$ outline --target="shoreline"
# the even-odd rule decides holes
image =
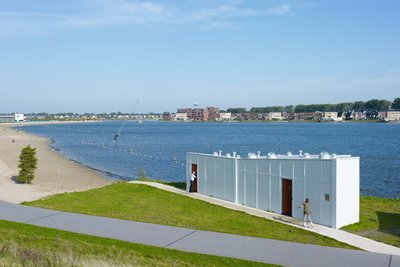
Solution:
[[[0,124],[0,200],[17,203],[34,200],[51,195],[65,192],[82,191],[100,187],[111,184],[113,180],[102,175],[100,172],[85,166],[67,158],[50,147],[51,140],[12,128],[29,124],[11,123],[9,124]],[[19,156],[22,148],[30,144],[37,149],[38,167],[35,173],[35,178],[31,184],[17,184],[14,180],[19,171],[18,164]],[[66,122],[52,122],[47,124],[64,123]]]

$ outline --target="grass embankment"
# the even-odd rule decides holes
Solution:
[[[232,210],[205,202],[151,187],[146,185],[123,183],[119,183],[101,188],[82,192],[67,193],[51,196],[45,199],[24,204],[40,207],[80,213],[138,221],[197,229],[266,238],[311,244],[347,248],[355,248],[348,245],[327,237],[322,236],[311,232],[247,214],[243,212]]]
[[[372,239],[381,242],[398,247],[400,247],[400,199],[391,199],[365,196],[360,197],[360,222],[349,226],[343,227],[342,229],[352,233]]]
[[[91,236],[52,229],[24,224],[4,221],[0,221],[0,266],[271,266],[266,264],[234,259],[180,251],[130,243],[111,239]]]

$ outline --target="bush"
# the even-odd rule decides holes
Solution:
[[[20,183],[31,183],[34,178],[34,173],[37,167],[36,148],[33,148],[29,145],[22,149],[19,159],[19,163],[18,167],[20,168],[19,174],[17,180]]]

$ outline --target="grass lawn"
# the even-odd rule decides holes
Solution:
[[[342,229],[352,233],[372,239],[398,247],[400,247],[400,199],[390,199],[366,196],[362,196],[360,200],[360,222],[349,226],[343,227]]]
[[[251,236],[296,242],[346,248],[355,248],[348,245],[327,237],[297,228],[247,214],[243,212],[232,210],[205,202],[176,194],[145,185],[124,183],[119,183],[108,186],[83,192],[68,193],[51,196],[41,200],[25,203],[27,205],[80,213],[124,219],[205,230]]]
[[[79,234],[24,224],[4,221],[0,220],[0,266],[273,266],[265,264],[229,258],[192,253],[137,244],[110,239]]]

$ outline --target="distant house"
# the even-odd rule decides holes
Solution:
[[[24,114],[20,113],[16,113],[14,114],[0,114],[0,122],[5,123],[21,122],[25,121],[25,117]]]
[[[366,117],[365,113],[361,112],[358,112],[352,111],[350,114],[349,118],[352,120],[365,120],[366,118]]]
[[[400,111],[379,111],[378,114],[377,118],[383,121],[399,121],[400,119]]]
[[[338,121],[338,113],[336,112],[324,112],[323,114],[323,118],[322,116],[321,121]]]
[[[219,120],[223,121],[227,121],[232,119],[232,114],[229,112],[220,112],[219,115]]]
[[[188,120],[188,118],[187,113],[176,113],[175,115],[175,119],[179,121],[184,121]]]
[[[164,112],[162,117],[163,119],[163,120],[167,121],[171,121],[172,119],[172,114],[169,112]]]

